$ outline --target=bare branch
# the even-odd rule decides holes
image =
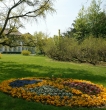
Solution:
[[[10,15],[12,9],[16,7],[23,2],[23,0],[19,0],[19,2],[18,2],[13,6],[9,9],[5,22],[3,27],[0,33],[1,36],[3,32],[4,31],[9,19],[9,15]]]
[[[48,4],[49,0],[45,1],[45,4],[41,5],[38,9],[31,11],[30,11],[24,14],[16,16],[9,17],[8,19],[18,18],[22,17],[20,18],[25,17],[36,17],[42,14],[42,12],[43,14],[46,9],[46,5]],[[32,14],[35,13],[33,14],[37,13],[38,14],[34,15],[30,15]],[[40,12],[38,13],[36,12]],[[48,8],[49,8],[49,7],[48,6]]]

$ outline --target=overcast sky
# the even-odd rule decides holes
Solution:
[[[57,35],[58,34],[58,30],[59,28],[61,32],[65,32],[70,26],[71,28],[71,25],[77,16],[80,9],[81,9],[82,5],[86,6],[86,7],[90,5],[88,4],[90,4],[92,0],[56,0],[54,3],[54,8],[56,9],[56,13],[55,13],[52,15],[48,14],[50,15],[47,15],[46,20],[42,19],[40,19],[36,24],[35,20],[33,23],[29,23],[25,25],[25,29],[20,29],[21,34],[22,33],[26,33],[28,32],[32,34],[33,36],[34,32],[38,31],[36,32],[43,31],[41,32],[49,34],[52,38],[53,35]],[[104,0],[102,1],[106,3],[106,0]]]

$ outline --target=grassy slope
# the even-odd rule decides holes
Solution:
[[[106,87],[106,67],[100,66],[95,66],[87,64],[78,64],[66,62],[60,62],[54,61],[46,57],[36,56],[31,56],[13,55],[3,55],[2,59],[0,59],[0,82],[6,79],[14,78],[27,77],[46,77],[44,76],[50,77],[53,75],[56,77],[70,78],[81,79],[89,80],[95,83],[102,84]],[[78,108],[60,107],[56,107],[48,105],[44,105],[33,102],[28,102],[22,99],[12,98],[12,97],[0,92],[0,109],[3,110],[35,110],[33,109],[40,110],[78,110],[90,110],[86,108]],[[99,110],[101,109],[96,109],[92,108],[91,110]],[[106,110],[105,108],[101,110]]]

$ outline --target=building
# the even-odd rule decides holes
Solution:
[[[9,39],[10,39],[10,43],[14,46],[2,45],[0,45],[0,52],[3,53],[21,53],[23,49],[24,50],[28,50],[32,53],[34,54],[35,53],[35,49],[34,45],[33,47],[25,45],[24,46],[24,41],[22,37],[24,37],[21,35],[24,35],[17,30],[12,32],[11,32],[8,36],[9,30],[10,29],[5,29],[4,31],[4,35],[7,36],[7,34]]]

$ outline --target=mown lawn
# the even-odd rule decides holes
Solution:
[[[56,77],[67,78],[82,79],[91,81],[94,83],[101,84],[105,86],[106,88],[106,66],[102,66],[98,65],[96,66],[88,64],[78,64],[66,62],[62,62],[54,61],[46,57],[42,56],[30,56],[14,55],[10,55],[12,54],[6,55],[6,54],[2,56],[2,59],[0,59],[0,81],[1,83],[4,79],[5,80],[13,78],[32,77],[52,77],[53,74],[55,78]],[[57,107],[49,105],[44,105],[40,103],[33,102],[29,102],[22,99],[14,98],[8,95],[1,92],[0,93],[0,110],[51,110],[90,110],[100,110],[100,108],[79,108],[61,107]],[[106,108],[101,108],[102,110],[106,110]]]

